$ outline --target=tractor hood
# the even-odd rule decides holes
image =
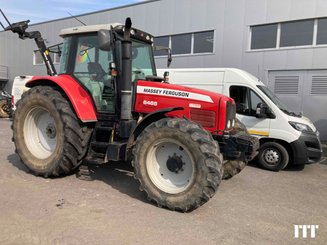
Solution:
[[[205,128],[211,132],[222,132],[233,125],[233,121],[235,118],[235,103],[233,99],[226,96],[208,91],[182,86],[171,84],[150,81],[138,80],[136,87],[136,98],[134,102],[134,112],[147,114],[159,110],[170,108],[180,107],[184,109],[172,112],[174,113],[169,113],[170,116],[185,117],[200,124]]]
[[[217,104],[221,98],[228,101],[232,101],[232,99],[226,96],[216,93],[204,90],[179,85],[164,83],[152,82],[140,80],[137,85],[137,94],[153,95],[157,96],[162,100],[170,98],[176,99],[176,105],[178,105],[178,100],[186,100],[194,102],[203,103],[213,104],[217,105]]]

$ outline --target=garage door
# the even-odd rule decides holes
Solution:
[[[269,71],[269,87],[289,108],[291,110],[297,113],[301,112],[312,120],[319,131],[320,131],[322,140],[327,140],[327,70],[297,70],[295,71]]]

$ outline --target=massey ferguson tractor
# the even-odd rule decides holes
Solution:
[[[36,175],[46,177],[55,177],[69,174],[81,165],[102,164],[114,161],[131,161],[134,171],[134,177],[140,182],[140,190],[145,192],[149,200],[161,207],[184,212],[191,211],[208,201],[215,193],[226,171],[226,177],[231,177],[236,170],[233,164],[240,161],[245,162],[254,156],[258,147],[257,139],[245,134],[233,133],[235,120],[235,104],[232,98],[211,92],[165,83],[163,78],[157,77],[153,53],[153,36],[145,32],[132,27],[131,19],[127,18],[125,25],[117,24],[84,26],[62,30],[59,35],[64,38],[61,53],[60,73],[57,73],[43,39],[38,31],[27,32],[28,21],[10,24],[6,29],[18,34],[21,39],[34,39],[45,62],[49,76],[34,76],[26,85],[29,89],[18,102],[13,121],[13,140],[18,154],[25,165]]]

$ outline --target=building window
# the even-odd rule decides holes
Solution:
[[[212,53],[213,51],[214,32],[212,31],[207,31],[205,32],[200,32],[194,33],[194,44],[193,53]]]
[[[180,35],[175,35],[171,36],[171,44],[172,54],[190,54],[191,52],[192,34],[178,34]]]
[[[323,44],[327,44],[327,18],[321,18],[323,19],[318,19],[318,23],[317,36],[317,43],[318,45]]]
[[[35,50],[33,53],[33,65],[40,65],[45,64],[43,60],[42,56],[39,50]],[[55,64],[60,63],[60,56],[56,53],[49,52],[49,56],[50,56],[52,60]]]
[[[57,53],[55,53],[54,56],[54,62],[55,64],[59,64],[60,62],[60,55]]]
[[[311,45],[313,44],[313,38],[314,20],[302,20],[304,21],[299,21],[283,23],[281,24],[281,28],[280,47],[298,46]]]
[[[197,54],[214,53],[214,30],[209,30],[211,31],[206,31],[191,33],[166,36],[155,37],[154,42],[154,46],[160,46],[167,47],[171,48],[173,56],[174,55]],[[154,52],[154,56],[167,56],[167,50],[159,50]]]
[[[253,26],[251,29],[252,36],[251,41],[251,49],[259,49],[276,48],[277,34],[278,25],[276,24],[271,24],[267,25]]]
[[[37,51],[34,51],[33,60],[33,65],[39,65],[44,64],[43,59],[39,50],[35,50]]]
[[[163,36],[161,37],[156,37],[154,40],[154,45],[157,46],[169,47],[169,36]],[[167,55],[167,51],[165,50],[157,50],[159,51],[154,51],[154,55],[157,56]]]
[[[288,22],[284,22],[271,24],[250,26],[250,31],[250,50],[271,49],[275,49],[291,47],[311,46],[314,47],[320,45],[327,45],[327,18],[318,18],[316,19],[311,19]]]

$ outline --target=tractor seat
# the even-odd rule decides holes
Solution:
[[[105,75],[107,75],[107,74],[99,63],[91,62],[89,62],[88,65],[88,70],[89,74],[94,74],[96,75],[95,80],[98,81],[103,81]]]

